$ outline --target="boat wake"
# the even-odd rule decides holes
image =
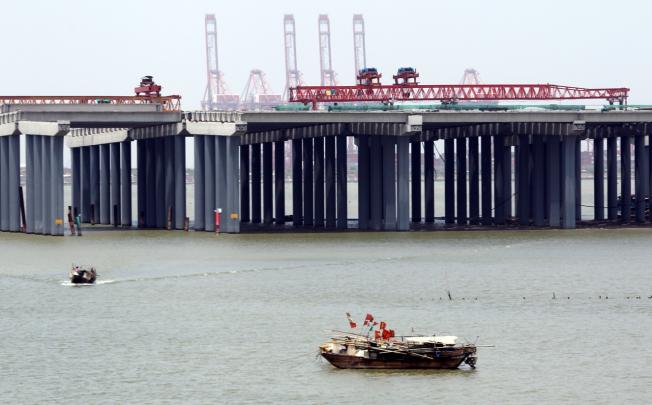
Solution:
[[[81,287],[98,285],[109,284],[116,282],[116,280],[98,280],[93,284],[79,284],[73,283],[67,280],[61,282],[60,285],[65,286]]]

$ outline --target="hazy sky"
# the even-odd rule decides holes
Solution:
[[[3,34],[0,70],[0,95],[131,95],[141,75],[152,74],[164,87],[164,92],[183,95],[182,105],[186,110],[198,108],[205,86],[204,14],[213,12],[217,17],[220,66],[232,91],[241,93],[251,68],[263,68],[273,89],[280,93],[284,84],[284,65],[282,20],[285,13],[293,13],[296,21],[298,64],[308,84],[318,83],[319,74],[317,18],[320,13],[330,14],[334,67],[342,84],[353,83],[352,14],[363,13],[366,25],[368,65],[375,66],[391,81],[391,73],[399,66],[414,66],[420,71],[423,83],[458,83],[466,67],[476,67],[485,83],[546,82],[590,87],[625,86],[632,88],[630,103],[652,103],[652,57],[646,45],[651,35],[652,2],[646,1],[535,1],[395,1],[307,1],[151,1],[133,0],[90,1],[22,0],[3,2],[0,19]]]

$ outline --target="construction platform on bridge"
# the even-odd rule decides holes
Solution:
[[[0,119],[0,230],[51,235],[64,235],[63,156],[64,141],[71,148],[73,212],[80,213],[83,222],[158,229],[184,229],[187,215],[186,188],[186,137],[194,138],[195,183],[193,228],[198,231],[215,232],[215,210],[222,208],[220,231],[230,233],[265,230],[349,230],[404,231],[412,229],[492,228],[575,228],[580,220],[582,205],[593,205],[595,223],[650,223],[651,153],[652,111],[519,111],[497,112],[464,111],[280,112],[168,112],[108,107],[48,107],[41,110],[33,106],[4,106]],[[587,139],[594,150],[594,201],[581,201],[580,141]],[[347,188],[351,150],[357,151],[357,218],[350,218]],[[443,143],[444,193],[435,195],[435,141]],[[131,164],[134,141],[138,169],[136,219],[131,214]],[[20,143],[25,142],[25,196],[20,185]],[[286,178],[291,178],[292,209],[285,209]],[[435,212],[435,200],[444,201],[444,212]],[[445,225],[431,225],[440,216]]]

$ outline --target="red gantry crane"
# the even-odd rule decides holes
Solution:
[[[418,84],[415,79],[419,76],[414,68],[401,68],[394,77],[396,83],[389,85],[383,85],[376,81],[361,81],[362,74],[367,72],[360,72],[358,76],[358,84],[351,86],[324,85],[320,86],[300,86],[290,89],[290,102],[298,102],[312,105],[314,110],[318,103],[371,102],[393,103],[400,101],[439,101],[443,103],[455,103],[459,101],[484,100],[562,100],[603,99],[611,103],[626,104],[629,88],[587,88],[549,84],[446,84],[432,85]],[[372,68],[366,68],[374,70],[374,74],[380,78],[380,74]]]

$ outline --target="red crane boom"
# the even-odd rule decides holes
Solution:
[[[314,108],[317,103],[328,102],[355,102],[372,101],[376,102],[419,101],[435,100],[447,103],[451,102],[477,100],[567,100],[590,99],[604,99],[611,103],[618,102],[622,104],[626,103],[629,88],[586,88],[548,84],[474,84],[446,85],[398,84],[400,85],[350,86],[300,86],[290,89],[290,102],[312,103]]]

